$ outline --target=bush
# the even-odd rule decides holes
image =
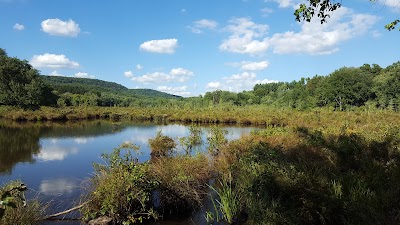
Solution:
[[[107,163],[106,165],[94,164],[95,176],[91,179],[90,186],[91,191],[86,198],[91,203],[85,205],[82,210],[85,220],[93,219],[102,216],[108,216],[112,218],[115,223],[132,224],[130,223],[141,222],[145,219],[157,218],[151,206],[151,194],[157,184],[155,181],[151,180],[149,174],[150,172],[148,163],[140,163],[133,155],[138,151],[138,147],[132,144],[125,144],[117,148],[110,154],[104,154],[103,157]],[[125,153],[121,155],[121,150],[125,150]]]
[[[154,139],[149,139],[149,143],[151,150],[151,155],[154,157],[163,157],[172,156],[173,152],[174,148],[175,150],[176,145],[175,141],[171,138],[167,136],[162,135],[161,129],[160,131],[157,131],[156,136]]]

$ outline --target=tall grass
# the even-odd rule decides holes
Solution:
[[[194,209],[198,209],[202,204],[203,199],[207,196],[207,185],[212,176],[208,158],[202,154],[197,154],[193,156],[187,155],[180,155],[170,158],[159,158],[152,161],[150,166],[154,179],[159,182],[160,202],[160,209],[163,213],[164,216],[189,215]]]
[[[218,186],[215,187],[211,186],[209,187],[217,194],[218,198],[214,200],[217,206],[218,206],[216,211],[217,215],[220,211],[222,214],[222,218],[225,219],[228,224],[232,224],[237,222],[242,205],[241,198],[241,194],[236,190],[234,188],[232,184],[232,178],[233,177],[229,176],[228,180],[220,180]]]

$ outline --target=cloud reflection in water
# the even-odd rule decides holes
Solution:
[[[47,180],[42,180],[39,188],[41,193],[45,195],[52,196],[58,196],[64,194],[69,194],[73,193],[74,189],[78,186],[76,181],[73,180],[68,178],[61,178],[57,179]]]

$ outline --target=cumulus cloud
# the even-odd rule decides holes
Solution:
[[[201,20],[194,21],[192,26],[187,27],[190,28],[193,33],[202,33],[203,31],[203,29],[213,29],[217,28],[218,24],[216,21],[212,20],[205,19],[201,19]]]
[[[17,23],[13,26],[14,31],[15,30],[21,31],[25,29],[24,25]]]
[[[77,68],[79,67],[79,63],[71,60],[64,55],[62,54],[58,55],[54,54],[46,53],[42,55],[34,55],[31,60],[30,63],[33,67],[38,68],[56,68],[54,69],[63,68]]]
[[[53,19],[49,19],[42,21],[41,26],[43,31],[51,35],[60,36],[65,36],[76,37],[80,32],[79,24],[78,24],[74,21],[71,19],[67,21],[63,21],[57,18]]]
[[[266,79],[261,80],[257,79],[257,74],[253,72],[244,72],[242,73],[236,74],[226,77],[222,78],[223,82],[211,82],[207,84],[206,88],[210,90],[214,90],[218,89],[225,90],[233,92],[240,92],[246,90],[250,90],[257,84],[271,83],[275,83],[279,81]]]
[[[221,83],[219,82],[211,82],[207,84],[206,87],[208,89],[210,89],[215,90],[220,88],[221,87]]]
[[[297,8],[299,4],[303,2],[302,0],[265,0],[265,2],[274,2],[278,4],[279,8],[286,8],[288,7]]]
[[[54,70],[56,71],[52,71],[50,74],[50,76],[65,76],[59,73],[57,72],[59,71]]]
[[[136,67],[137,70],[142,70],[143,68],[144,67],[140,64],[137,64]]]
[[[78,72],[77,74],[76,72],[74,76],[80,78],[90,78],[92,79],[96,77],[93,75],[91,75],[85,72]]]
[[[190,94],[189,90],[188,92],[187,89],[188,87],[186,86],[176,87],[162,86],[158,86],[157,89],[159,91],[165,92],[171,94],[181,96],[189,96]]]
[[[241,64],[241,68],[242,70],[251,71],[256,71],[265,70],[269,65],[270,64],[266,61],[255,62],[243,61],[242,61]]]
[[[268,49],[269,45],[269,38],[265,37],[269,28],[268,25],[262,24],[257,24],[252,21],[248,18],[236,18],[229,21],[230,25],[224,29],[231,33],[227,40],[226,38],[218,48],[222,51],[244,54],[257,55],[264,53]]]
[[[317,20],[313,20],[310,22],[305,22],[301,23],[301,32],[296,32],[290,31],[283,33],[277,33],[272,36],[270,41],[274,53],[283,54],[298,53],[302,53],[314,55],[318,55],[331,54],[339,50],[338,44],[342,42],[363,34],[367,32],[378,19],[376,16],[365,14],[356,14],[350,9],[343,7],[341,7],[332,14],[328,23],[322,24]]]
[[[141,50],[153,53],[170,54],[171,54],[175,53],[176,49],[178,46],[178,40],[176,39],[163,39],[159,40],[153,40],[147,41],[141,44],[140,47]]]
[[[125,73],[124,71],[124,76],[128,78],[132,78],[134,76],[132,72],[133,71],[126,71]]]
[[[190,77],[194,75],[195,74],[191,71],[183,68],[174,68],[168,73],[160,72],[148,73],[144,75],[138,77],[134,76],[130,80],[138,82],[143,83],[151,83],[172,82],[186,82]]]
[[[398,0],[387,0],[383,1],[376,1],[376,3],[390,7],[396,11],[400,10],[400,1]]]

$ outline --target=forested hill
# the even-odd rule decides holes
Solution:
[[[179,96],[173,95],[166,93],[150,89],[129,89],[121,85],[114,82],[110,82],[96,79],[82,78],[67,77],[59,76],[50,76],[42,75],[43,80],[48,84],[56,91],[60,94],[67,93],[77,94],[94,93],[98,94],[103,93],[108,93],[117,94],[121,95],[134,97],[135,96],[141,96],[159,98],[182,98]]]

